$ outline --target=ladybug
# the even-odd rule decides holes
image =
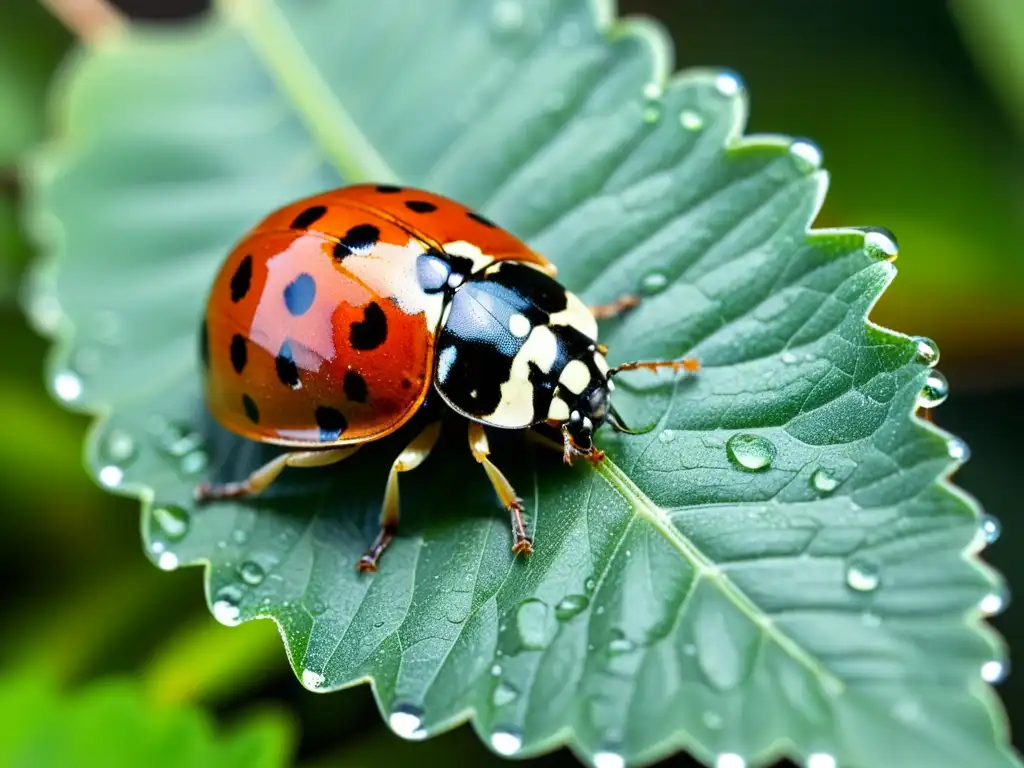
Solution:
[[[291,449],[236,482],[197,485],[198,501],[257,494],[271,484],[285,467],[320,467],[348,459],[363,445],[393,433],[422,411],[428,394],[468,420],[469,446],[512,518],[513,553],[530,553],[533,545],[524,524],[522,503],[503,473],[491,462],[486,428],[545,431],[559,438],[565,463],[580,455],[598,463],[604,454],[594,446],[593,432],[604,423],[628,432],[608,402],[614,374],[638,368],[697,370],[695,360],[632,362],[610,368],[598,339],[598,321],[637,306],[632,295],[608,305],[589,307],[557,281],[554,265],[504,229],[467,207],[440,195],[408,187],[362,184],[310,196],[271,213],[241,240],[224,262],[209,293],[200,339],[205,396],[209,410],[222,426],[246,438]],[[360,570],[373,571],[396,532],[399,518],[398,475],[423,463],[439,437],[440,421],[432,420],[394,460],[386,485],[378,536],[358,563]]]

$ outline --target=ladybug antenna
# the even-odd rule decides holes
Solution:
[[[609,410],[606,418],[608,422],[616,431],[628,434],[635,435],[644,434],[653,430],[656,426],[656,423],[640,430],[629,429],[624,423],[621,417],[613,406],[609,405]]]

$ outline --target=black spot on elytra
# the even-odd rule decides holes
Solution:
[[[327,210],[326,206],[318,205],[306,209],[297,216],[290,225],[292,229],[298,229],[303,230],[308,228],[323,216]]]
[[[412,381],[407,378],[403,378],[400,383],[401,389],[410,389],[412,386]]]
[[[199,349],[201,362],[204,368],[208,368],[210,363],[209,344],[209,335],[208,326],[205,318],[201,325],[199,337]]]
[[[389,194],[398,193],[402,191],[401,187],[393,185],[378,185],[375,190],[380,193]]]
[[[315,412],[315,419],[320,431],[320,438],[322,442],[331,442],[337,440],[341,434],[347,427],[347,421],[342,413],[334,408],[326,406],[319,406]]]
[[[361,375],[354,371],[347,371],[344,377],[343,384],[343,389],[348,400],[352,402],[365,403],[368,396],[368,388],[365,380]]]
[[[316,284],[314,278],[309,273],[301,273],[290,283],[285,288],[283,294],[285,304],[288,310],[292,315],[297,316],[304,314],[311,306],[316,296]]]
[[[246,415],[253,424],[258,424],[260,419],[259,409],[253,399],[247,394],[243,394],[242,399],[243,407]]]
[[[230,288],[232,301],[237,303],[245,297],[250,289],[252,277],[252,255],[246,255],[237,268],[230,282]]]
[[[495,223],[483,216],[470,210],[467,214],[469,218],[487,227],[496,228],[497,226]]]
[[[232,365],[237,373],[241,374],[247,363],[247,347],[246,340],[241,334],[235,334],[232,338],[230,349],[230,357]]]
[[[427,201],[410,200],[405,202],[406,207],[415,212],[420,213],[429,213],[434,211],[438,208],[436,205]]]
[[[364,254],[370,251],[376,244],[380,236],[379,228],[370,224],[360,224],[351,228],[339,242],[334,245],[334,258],[341,259],[353,254]]]
[[[350,344],[355,350],[366,351],[372,350],[383,344],[387,337],[387,318],[382,308],[376,302],[372,302],[364,309],[364,320],[352,323],[350,330]]]
[[[290,342],[285,339],[275,359],[275,364],[277,375],[282,384],[296,390],[301,387],[297,365],[294,360]]]

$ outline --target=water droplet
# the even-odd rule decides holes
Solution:
[[[168,540],[175,541],[182,539],[187,534],[190,523],[189,513],[181,507],[170,505],[154,507],[151,513],[154,522]]]
[[[776,455],[776,449],[773,443],[766,438],[753,434],[743,433],[731,436],[726,443],[726,452],[731,461],[743,470],[750,471],[758,471],[769,468]]]
[[[846,572],[846,584],[852,589],[859,592],[872,592],[880,587],[881,579],[881,569],[875,564],[865,559],[856,559],[848,565]]]
[[[986,544],[991,545],[997,542],[1001,534],[1001,524],[998,518],[989,514],[984,514],[980,520],[980,529],[984,537]]]
[[[496,32],[509,33],[519,31],[524,25],[525,16],[522,4],[517,0],[497,0],[492,9],[491,20]]]
[[[537,599],[532,598],[523,601],[518,608],[516,618],[516,625],[520,640],[524,648],[530,650],[540,650],[546,647],[552,640],[557,630],[556,620],[548,605]]]
[[[502,668],[499,664],[495,664],[490,668],[491,675],[496,677],[501,675]]]
[[[964,462],[968,461],[970,457],[970,450],[967,444],[959,438],[952,438],[948,444],[948,455],[953,459],[957,461]]]
[[[702,129],[704,124],[704,118],[698,113],[691,110],[684,110],[680,113],[679,120],[683,128],[690,131],[698,131]]]
[[[625,761],[623,757],[615,752],[607,751],[602,751],[594,754],[592,758],[595,768],[625,768]]]
[[[107,487],[113,488],[118,486],[122,481],[124,474],[123,470],[119,467],[112,465],[108,465],[101,468],[98,473],[99,482]]]
[[[581,594],[570,594],[564,598],[556,605],[555,614],[558,620],[565,621],[574,617],[584,610],[589,604],[589,598]]]
[[[912,339],[916,346],[915,351],[917,361],[928,366],[934,366],[939,362],[940,356],[940,352],[936,342],[929,338],[921,336],[917,336]]]
[[[245,529],[236,527],[232,532],[231,537],[236,544],[242,545],[246,543],[248,539],[248,533]]]
[[[866,227],[861,229],[864,233],[864,248],[867,254],[873,258],[885,261],[894,261],[898,255],[898,245],[895,235],[890,231],[881,227]]]
[[[835,757],[828,753],[819,752],[810,754],[807,759],[806,764],[806,768],[837,768],[837,762]]]
[[[661,84],[657,82],[651,81],[644,86],[643,93],[644,97],[649,100],[658,100],[662,98],[663,94],[663,88]]]
[[[813,487],[818,491],[825,494],[833,492],[839,486],[839,480],[830,474],[825,470],[819,468],[812,473],[810,480]]]
[[[1005,609],[1008,602],[1008,593],[1005,587],[1003,586],[987,594],[979,603],[979,610],[986,616],[994,616],[999,614]]]
[[[669,443],[673,442],[676,436],[675,432],[670,429],[665,429],[659,433],[659,441],[663,443]]]
[[[203,446],[203,435],[187,425],[178,423],[165,423],[159,431],[158,440],[161,450],[173,457],[181,458]]]
[[[711,730],[717,730],[721,729],[724,723],[723,717],[717,713],[709,710],[704,712],[702,716],[702,720],[705,726]]]
[[[621,630],[616,629],[612,631],[612,638],[609,644],[608,649],[610,655],[618,655],[629,652],[635,649],[635,643],[627,638]]]
[[[423,712],[417,707],[406,704],[398,704],[389,716],[388,723],[393,732],[403,738],[410,740],[421,740],[426,738],[427,733],[421,728]]]
[[[252,586],[256,586],[263,582],[265,575],[264,569],[256,563],[251,561],[246,561],[241,564],[239,568],[239,574],[244,582]]]
[[[918,396],[917,405],[922,408],[928,409],[936,407],[941,404],[947,399],[949,392],[949,386],[946,378],[942,373],[937,370],[932,370],[926,380],[921,392]]]
[[[240,609],[241,593],[237,587],[229,586],[218,592],[212,607],[213,614],[217,621],[226,626],[237,626],[240,622]]]
[[[492,696],[492,703],[498,707],[506,705],[516,700],[519,695],[519,691],[511,685],[505,682],[501,682],[496,686]]]
[[[998,660],[991,660],[983,664],[981,668],[981,676],[984,681],[993,684],[1001,683],[1008,675],[1008,665],[1002,661]]]
[[[312,690],[318,689],[325,679],[324,675],[308,669],[302,671],[302,682],[305,687]]]
[[[113,429],[105,437],[100,448],[100,454],[106,462],[124,467],[131,463],[136,457],[138,453],[136,442],[130,434],[120,429]]]
[[[318,599],[313,599],[309,605],[309,609],[312,614],[316,616],[322,615],[327,609],[326,603],[322,600]],[[380,623],[374,622],[375,627],[383,626],[384,622],[380,619]]]
[[[796,363],[798,359],[796,354],[788,350],[782,353],[780,357],[781,361],[785,364],[791,364]]]
[[[592,594],[596,587],[596,582],[594,578],[590,577],[585,580],[584,586],[585,590],[588,594]]]
[[[172,571],[178,568],[179,564],[179,559],[175,553],[168,551],[164,551],[158,556],[157,564],[160,569],[166,571]]]
[[[738,754],[734,753],[722,753],[717,756],[715,763],[715,768],[746,768],[746,762],[744,758]]]
[[[808,140],[801,139],[792,142],[789,149],[790,153],[797,165],[799,169],[805,172],[810,172],[819,169],[822,163],[822,153],[819,147]]]
[[[179,469],[186,475],[191,476],[196,475],[204,471],[208,466],[209,462],[209,458],[206,452],[202,450],[197,450],[183,456],[179,464]]]
[[[497,730],[491,735],[491,744],[495,751],[502,755],[512,755],[520,750],[522,743],[522,737],[515,732],[509,729]]]
[[[79,398],[83,389],[82,382],[78,375],[69,371],[65,371],[56,374],[53,380],[53,389],[58,398],[65,402],[73,402]]]
[[[641,288],[642,292],[648,295],[653,295],[659,293],[667,287],[669,282],[667,276],[660,272],[651,272],[644,276],[641,282]]]
[[[737,76],[731,73],[720,73],[715,80],[715,86],[719,93],[724,96],[733,96],[737,94],[741,87],[740,81]]]
[[[658,122],[661,116],[661,109],[660,105],[654,104],[649,104],[644,108],[643,115],[643,119],[645,123],[652,124]]]

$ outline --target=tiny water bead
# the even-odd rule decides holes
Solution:
[[[939,362],[940,356],[940,352],[937,344],[932,339],[921,336],[917,336],[912,339],[915,344],[915,354],[918,362],[929,366],[934,366]]]
[[[740,91],[741,85],[739,78],[735,75],[731,73],[720,73],[715,80],[715,86],[717,90],[721,95],[729,97],[736,95]]]
[[[661,292],[668,286],[669,282],[668,277],[664,274],[660,272],[651,272],[644,276],[641,281],[641,289],[644,294],[649,295],[654,295]]]
[[[947,399],[949,392],[949,386],[946,378],[942,373],[937,370],[932,370],[929,374],[919,395],[917,401],[917,405],[922,408],[928,409],[936,407],[942,404]]]
[[[608,650],[610,655],[618,655],[630,652],[636,647],[633,641],[629,640],[621,630],[615,629],[612,633],[612,638],[609,643]]]
[[[611,751],[601,751],[594,754],[592,759],[595,768],[625,768],[625,760],[622,755]]]
[[[166,571],[172,571],[177,569],[179,565],[179,559],[175,553],[168,551],[163,551],[158,557],[157,564],[160,569]]]
[[[243,581],[250,586],[257,586],[262,583],[265,578],[265,572],[263,568],[256,563],[251,561],[245,561],[239,567],[239,573]]]
[[[970,450],[966,443],[959,438],[953,438],[948,442],[947,447],[949,457],[954,460],[964,462],[968,461],[970,457]]]
[[[991,684],[995,684],[1001,682],[1007,677],[1008,673],[1007,665],[1003,662],[998,660],[991,660],[983,664],[981,668],[981,676],[984,681]]]
[[[152,508],[151,515],[154,523],[166,539],[173,541],[181,540],[187,534],[190,524],[190,514],[182,507],[171,505],[163,505]]]
[[[499,707],[504,706],[513,702],[519,697],[519,691],[512,685],[502,681],[496,686],[492,696],[492,702],[494,706]]]
[[[812,473],[810,480],[812,487],[819,492],[825,494],[831,493],[836,490],[839,484],[839,480],[824,469],[820,468]]]
[[[410,740],[423,740],[427,735],[422,726],[423,711],[417,707],[407,704],[398,704],[392,711],[388,719],[388,724],[392,731],[401,737]]]
[[[53,380],[53,389],[58,398],[65,402],[72,402],[77,400],[81,396],[83,389],[82,381],[77,374],[69,371],[64,371],[56,374]]]
[[[980,520],[980,529],[987,545],[991,545],[997,542],[1001,534],[1001,524],[998,518],[989,514],[984,514]]]
[[[500,664],[494,664],[491,668],[490,672],[492,676],[496,677],[500,676],[502,672],[502,668]]]
[[[882,261],[891,261],[897,258],[899,250],[895,235],[890,231],[882,227],[867,227],[862,229],[864,233],[864,248],[866,253],[873,258]]]
[[[122,481],[124,474],[123,470],[119,467],[114,465],[108,465],[101,468],[98,473],[99,482],[107,487],[112,488],[117,487]]]
[[[680,123],[684,129],[694,132],[699,131],[704,127],[704,118],[698,113],[691,110],[683,110],[680,114],[679,119]]]
[[[522,745],[522,739],[520,735],[511,729],[503,729],[494,731],[491,737],[491,744],[495,751],[502,755],[512,755],[519,751]]]
[[[120,429],[113,429],[104,438],[100,447],[100,454],[105,461],[111,464],[124,467],[131,463],[138,455],[138,448],[135,440],[129,433]]]
[[[673,442],[675,440],[676,434],[673,430],[669,429],[665,429],[659,433],[658,438],[660,442],[665,444]]]
[[[719,713],[709,710],[702,713],[702,721],[707,728],[711,730],[720,730],[724,724],[724,718]]]
[[[742,756],[736,753],[722,753],[717,756],[715,764],[715,768],[746,768],[746,761]]]
[[[302,675],[302,683],[307,689],[316,690],[321,686],[325,679],[324,675],[308,669],[304,669]]]
[[[732,435],[726,442],[726,451],[729,458],[736,466],[746,471],[759,471],[770,467],[776,455],[776,449],[773,443],[765,437],[747,433]]]
[[[213,614],[217,621],[226,626],[237,626],[240,622],[240,604],[242,596],[238,586],[226,586],[218,592],[212,607]]]
[[[979,603],[979,609],[984,616],[995,616],[1001,613],[1006,607],[1009,601],[1007,589],[1002,586],[984,596]]]
[[[837,762],[835,757],[828,753],[819,752],[810,754],[807,759],[806,764],[806,768],[837,768]]]
[[[858,592],[872,592],[878,589],[881,583],[881,569],[877,564],[865,559],[855,559],[847,567],[845,578],[847,586]]]
[[[797,362],[798,358],[796,354],[791,351],[787,350],[780,355],[781,361],[785,364],[790,365]]]
[[[820,168],[823,160],[820,148],[812,142],[804,139],[800,139],[792,142],[789,148],[790,154],[793,158],[799,170],[806,172],[811,172]]]
[[[556,605],[555,612],[556,618],[561,621],[566,621],[573,618],[584,610],[589,604],[589,598],[581,594],[570,594],[564,598]]]
[[[541,650],[547,647],[557,631],[555,616],[547,604],[535,598],[525,600],[519,605],[516,616],[516,626],[521,644],[526,650]]]

